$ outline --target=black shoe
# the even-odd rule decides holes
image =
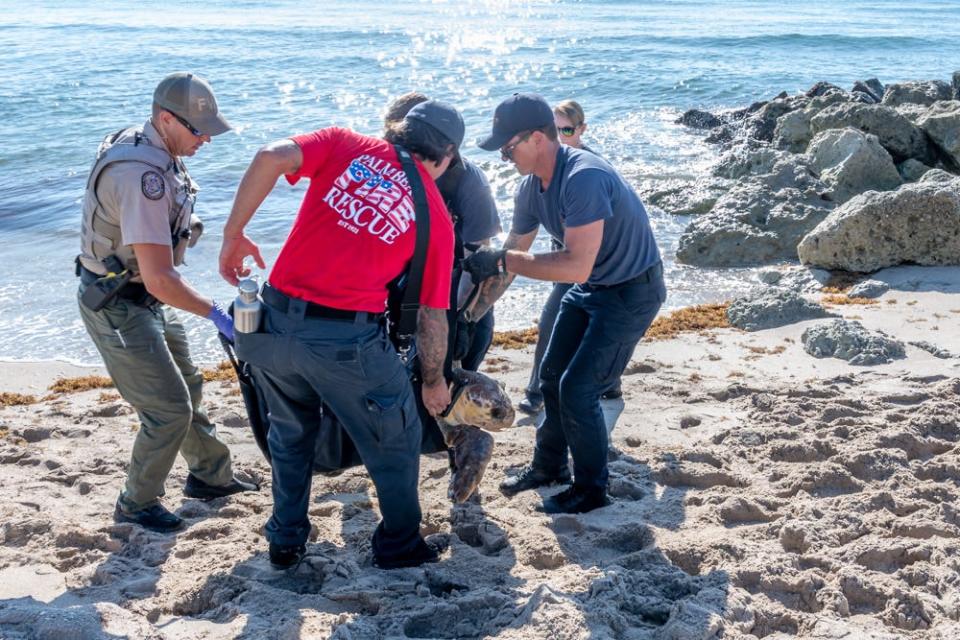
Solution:
[[[521,469],[518,475],[504,480],[499,486],[501,492],[509,497],[523,491],[556,484],[566,484],[571,482],[570,470],[565,465],[560,472],[554,473],[544,471],[531,464]]]
[[[518,406],[519,410],[524,413],[531,416],[536,416],[543,410],[544,406],[543,401],[535,401],[528,398],[519,403]]]
[[[302,560],[305,555],[305,544],[293,545],[278,545],[270,542],[269,547],[269,555],[271,567],[277,570],[285,570],[297,566]]]
[[[582,488],[574,485],[555,496],[544,499],[542,509],[543,513],[554,514],[565,513],[569,514],[578,513],[585,513],[610,504],[610,500],[606,493],[605,488]]]
[[[185,496],[206,501],[247,491],[259,491],[258,485],[240,480],[234,476],[232,480],[226,485],[218,486],[207,484],[192,474],[188,474],[183,492]]]
[[[116,522],[124,522],[137,524],[149,530],[162,533],[175,531],[183,527],[183,520],[158,503],[146,508],[132,512],[124,511],[118,501],[115,508],[114,518]]]
[[[617,385],[609,389],[600,395],[602,400],[612,400],[622,398],[623,394],[622,388],[619,383]]]
[[[402,568],[416,567],[426,563],[434,563],[438,561],[440,555],[439,551],[436,547],[425,541],[421,540],[414,551],[412,553],[393,558],[378,558],[375,553],[372,563],[375,567],[386,570]]]

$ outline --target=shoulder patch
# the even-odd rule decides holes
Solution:
[[[151,200],[158,200],[163,197],[165,190],[165,184],[161,175],[154,171],[148,171],[142,174],[141,181],[141,186],[144,196]]]

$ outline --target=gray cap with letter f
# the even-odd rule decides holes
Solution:
[[[178,72],[166,76],[156,87],[153,98],[154,103],[185,120],[204,135],[217,136],[232,128],[219,112],[217,102],[212,89],[205,79],[188,72]]]

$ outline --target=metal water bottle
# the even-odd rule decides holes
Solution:
[[[238,284],[238,295],[234,302],[234,330],[243,333],[253,333],[258,331],[260,324],[262,312],[262,302],[258,295],[259,284],[255,278],[246,278],[240,280]]]

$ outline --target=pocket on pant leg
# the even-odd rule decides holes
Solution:
[[[275,353],[279,347],[277,335],[266,333],[249,333],[235,332],[235,349],[238,359],[251,365],[269,370],[274,369]]]
[[[383,386],[368,393],[364,398],[367,409],[372,415],[376,433],[376,437],[381,447],[403,437],[413,422],[418,419],[416,412],[416,405],[408,382],[405,378],[401,377]]]

